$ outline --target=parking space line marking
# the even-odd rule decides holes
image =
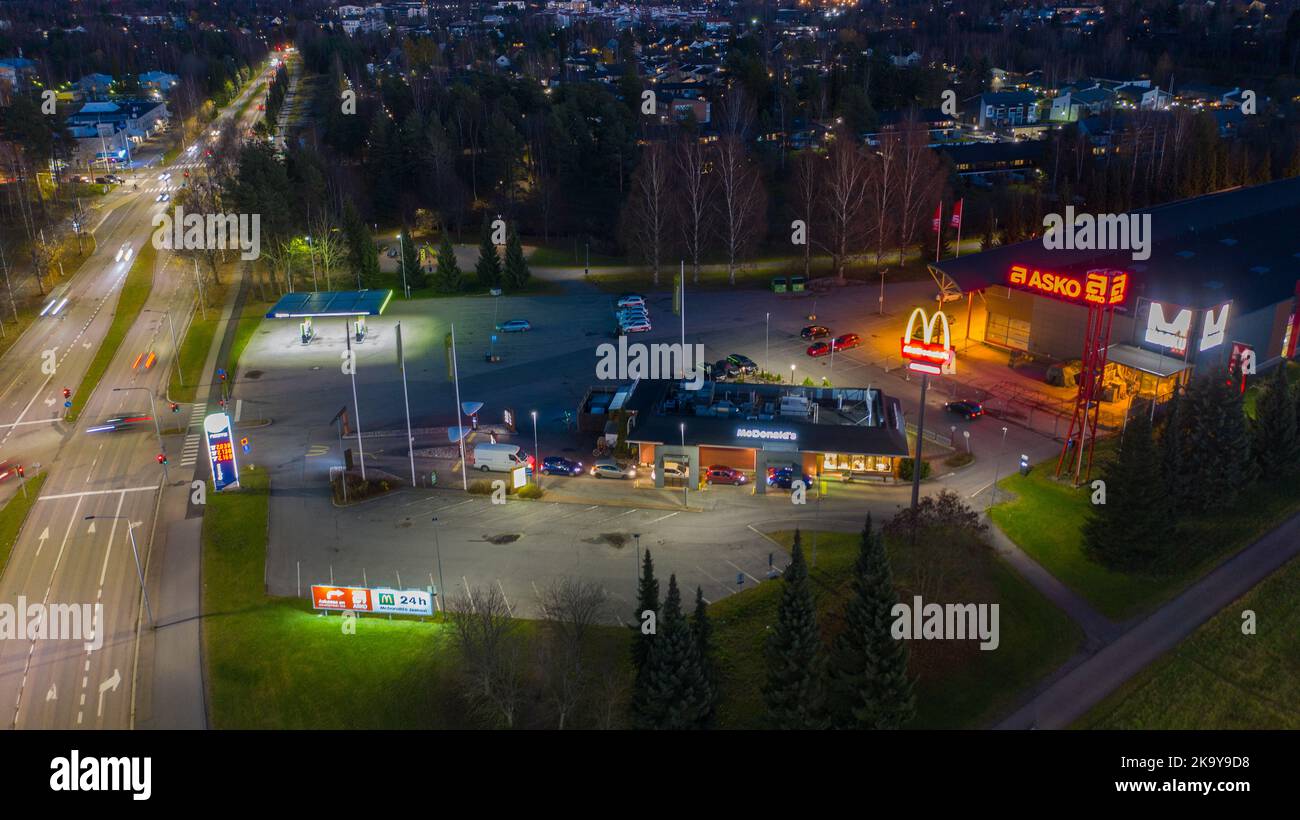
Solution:
[[[506,594],[503,586],[499,578],[496,580],[503,599],[507,607],[508,614],[513,618],[513,610]]]
[[[757,530],[752,524],[747,526],[747,528],[764,539],[775,545],[784,549],[784,546],[766,534]]]
[[[667,519],[679,514],[680,510],[660,517],[647,522],[647,525],[656,523]]]
[[[745,576],[756,583],[760,583],[759,579],[750,574],[746,571],[728,559],[723,560]]]

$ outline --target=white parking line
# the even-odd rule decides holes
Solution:
[[[726,563],[734,568],[743,575],[756,583],[759,583],[759,579],[751,575],[740,567],[728,559],[724,559]]]
[[[679,514],[680,510],[660,517],[647,522],[646,521],[647,525],[656,523],[667,519]]]

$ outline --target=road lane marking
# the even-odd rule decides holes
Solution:
[[[68,493],[53,495],[42,495],[38,500],[42,501],[63,499],[68,498],[80,498],[86,496],[133,492],[150,491],[156,491],[159,487],[156,485],[127,488],[89,491],[85,491],[77,493]]]
[[[647,525],[656,523],[667,519],[679,514],[680,510],[660,517],[647,522]]]

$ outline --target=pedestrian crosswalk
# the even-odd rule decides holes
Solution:
[[[206,408],[206,403],[196,403],[192,405],[187,434],[184,441],[181,458],[181,467],[187,467],[196,465],[202,444],[202,426]]]

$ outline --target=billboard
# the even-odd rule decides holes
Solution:
[[[1128,273],[1116,270],[1089,270],[1083,278],[1075,275],[1039,270],[1022,265],[1013,265],[1008,272],[1007,283],[1019,289],[1068,301],[1091,303],[1102,306],[1114,306],[1122,304],[1128,296]]]
[[[900,347],[902,357],[908,360],[908,370],[929,374],[952,372],[956,357],[952,348],[948,319],[942,310],[928,316],[923,308],[915,308],[910,317]],[[919,339],[915,337],[919,319],[921,335]]]
[[[238,482],[238,473],[230,420],[226,413],[213,413],[204,418],[204,429],[215,490],[220,491],[229,486]]]
[[[428,590],[400,590],[389,588],[375,588],[322,585],[312,585],[311,592],[313,609],[400,615],[433,615],[433,594]]]

